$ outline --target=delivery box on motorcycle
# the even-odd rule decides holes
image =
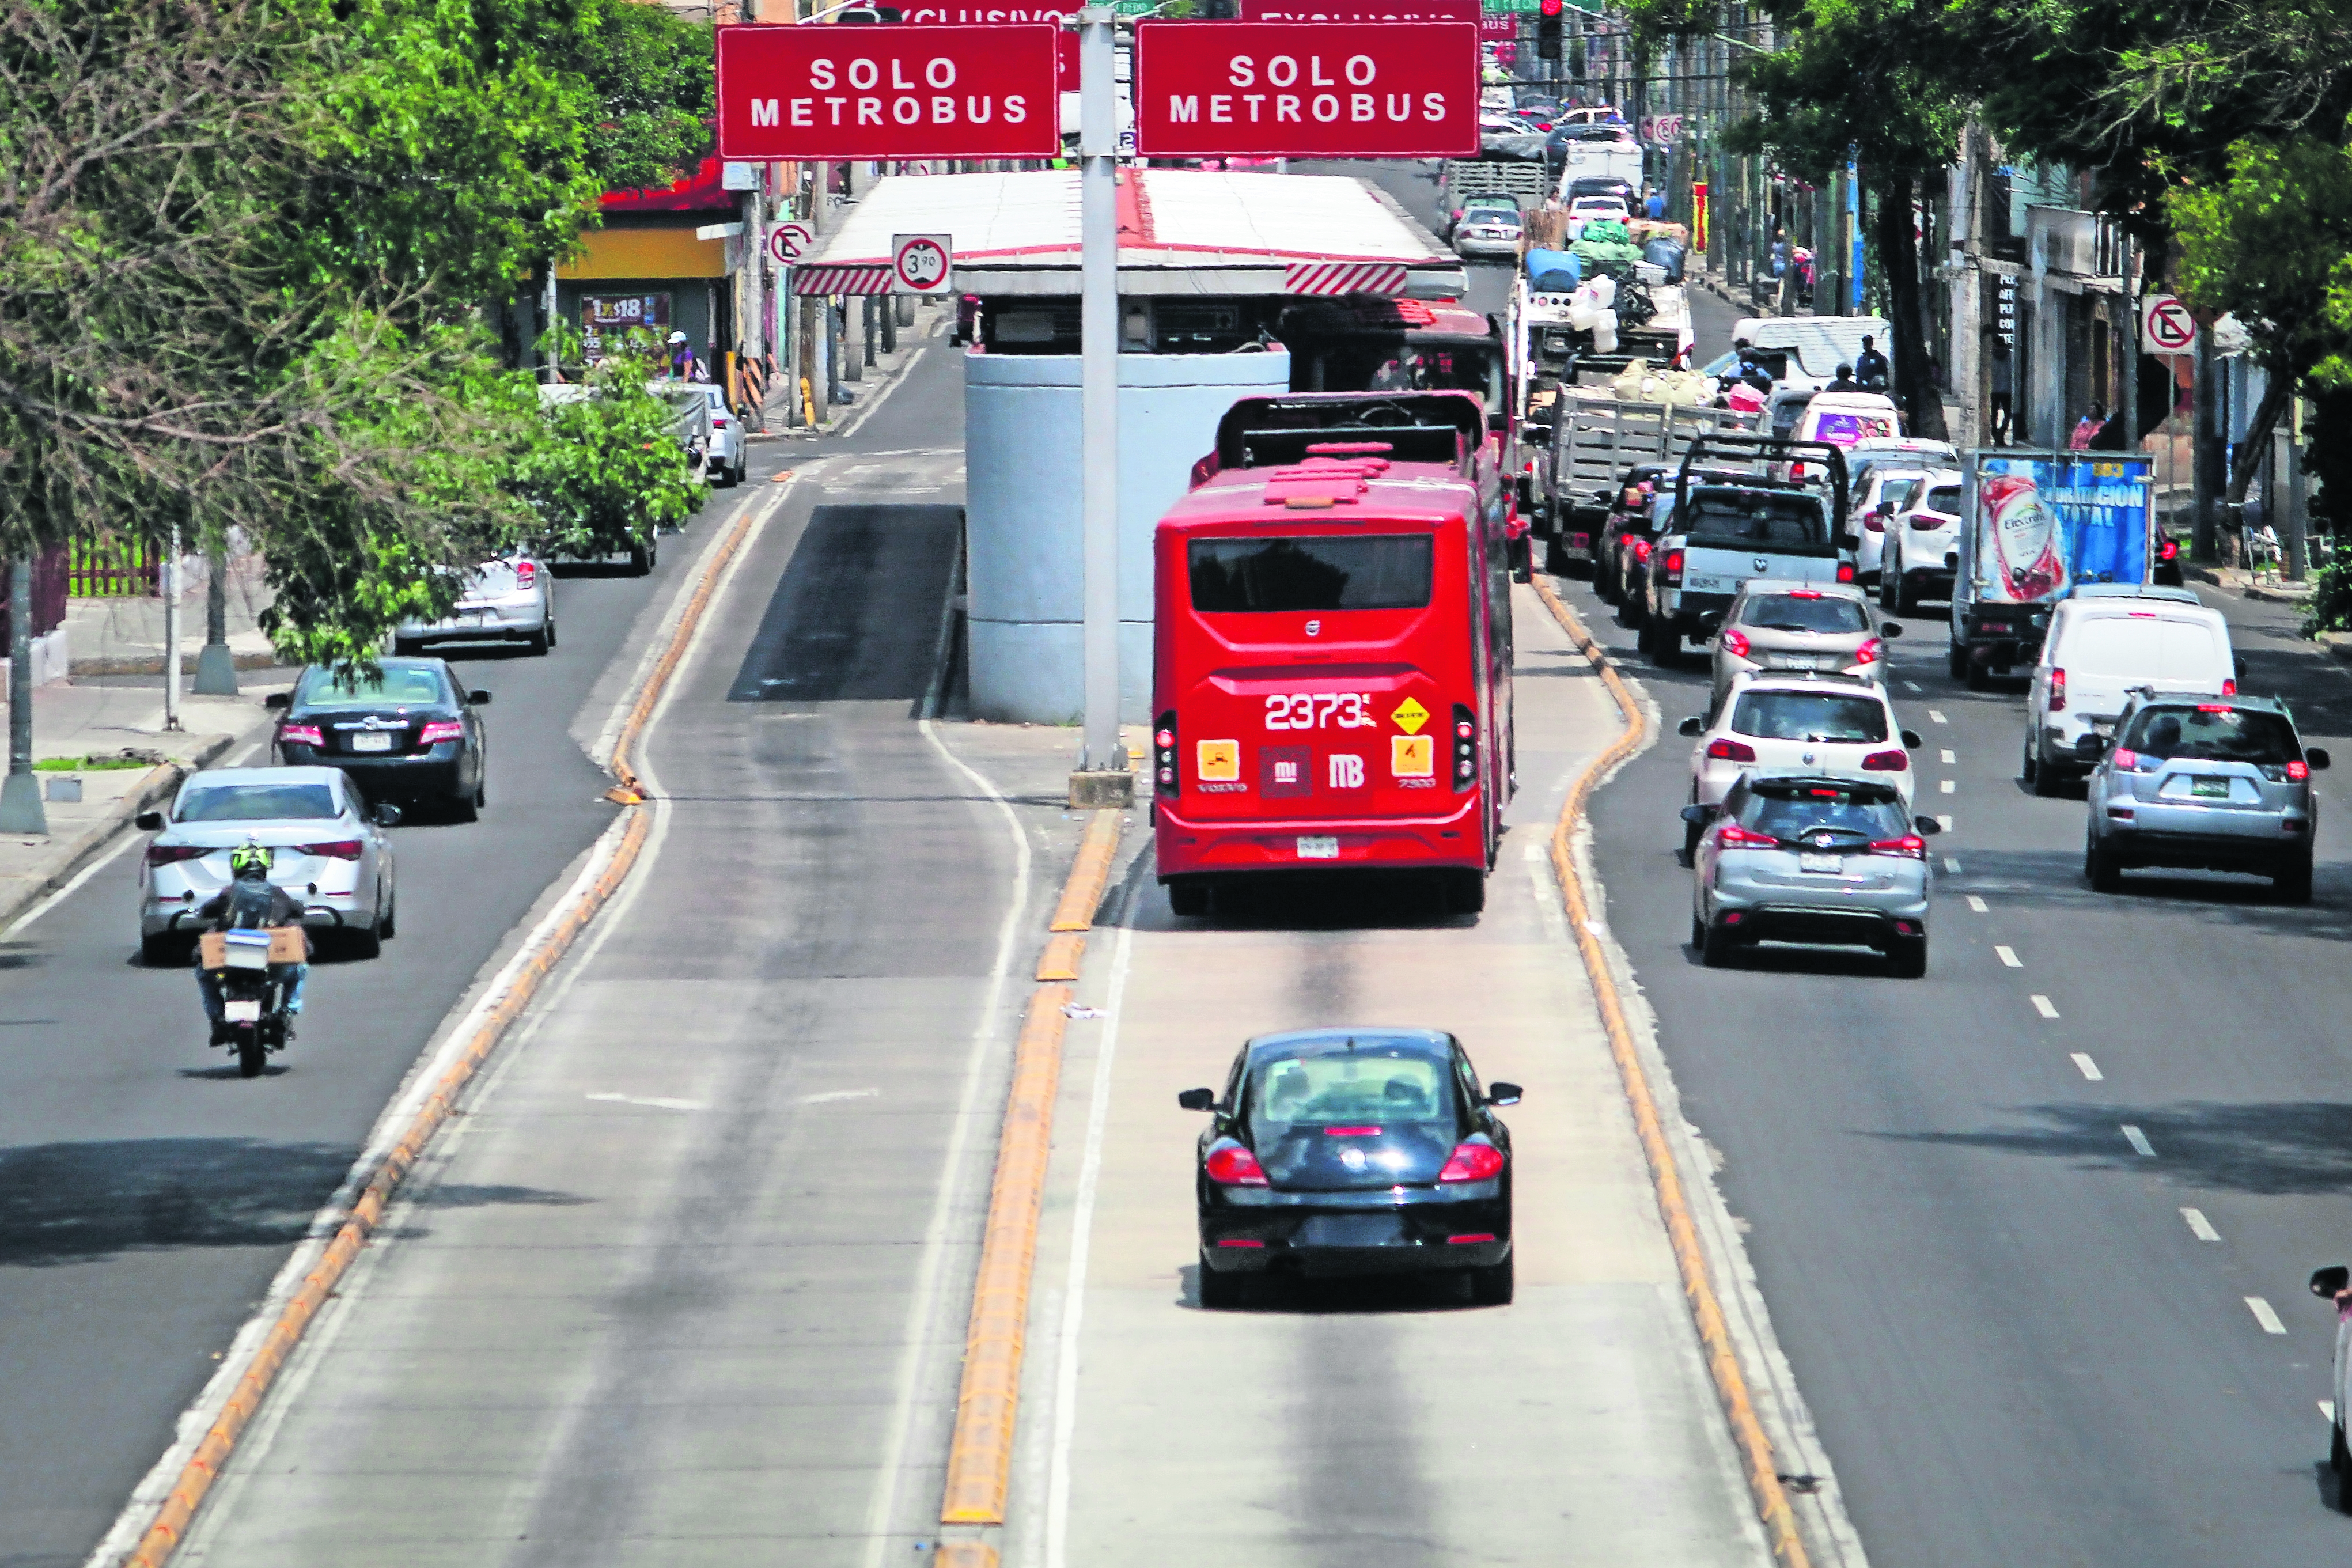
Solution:
[[[231,936],[241,939],[237,946],[260,946],[250,939],[267,937],[268,944],[263,964],[300,963],[309,961],[307,934],[299,927],[276,927],[263,931],[201,933],[198,943],[202,967],[208,972],[249,965],[232,963]]]

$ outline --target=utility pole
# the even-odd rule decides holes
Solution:
[[[179,523],[173,522],[169,535],[167,558],[163,565],[162,578],[164,598],[164,731],[177,733],[184,728],[180,714],[182,671],[182,584],[179,563],[183,554]]]
[[[11,658],[9,690],[10,758],[5,784],[0,784],[0,832],[45,834],[48,831],[37,778],[34,771],[33,700],[31,644],[33,553],[24,549],[16,558],[11,568],[9,625]]]
[[[193,687],[195,695],[236,696],[239,690],[233,655],[227,644],[226,624],[226,552],[225,548],[207,555],[206,640],[199,653]]]
[[[1126,806],[1132,800],[1132,779],[1119,730],[1118,605],[1118,331],[1114,11],[1109,5],[1089,5],[1079,11],[1080,99],[1082,313],[1081,419],[1082,461],[1084,728],[1080,763],[1071,781],[1071,807]]]

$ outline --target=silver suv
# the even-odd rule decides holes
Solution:
[[[2311,898],[2317,803],[2310,774],[2330,765],[2324,749],[2304,747],[2284,703],[2266,698],[2185,695],[2140,688],[2127,698],[2111,742],[2094,733],[2077,742],[2077,757],[2091,763],[2084,872],[2095,891],[2118,892],[2122,869],[2138,867],[2172,867],[2242,871],[2269,876],[2283,901],[2304,904]]]
[[[1925,839],[1939,830],[1934,817],[1908,818],[1900,793],[1891,783],[1790,772],[1744,774],[1733,785],[1693,850],[1694,901],[1691,941],[1707,967],[1723,967],[1739,948],[1760,941],[1869,947],[1883,952],[1895,975],[1914,979],[1926,973],[1931,880]],[[1683,811],[1687,823],[1706,822],[1706,807],[1692,805]]]

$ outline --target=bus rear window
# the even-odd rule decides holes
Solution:
[[[1431,601],[1433,552],[1432,535],[1412,534],[1201,539],[1190,542],[1188,562],[1192,608],[1202,613],[1295,612],[1420,608]]]

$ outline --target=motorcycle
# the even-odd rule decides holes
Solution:
[[[203,934],[199,940],[203,968],[219,975],[224,1018],[232,1037],[225,1044],[235,1053],[240,1077],[258,1077],[268,1056],[282,1049],[294,1037],[285,1005],[289,978],[281,978],[278,966],[299,963],[307,959],[303,933],[296,927],[280,927],[260,930],[234,930]]]

